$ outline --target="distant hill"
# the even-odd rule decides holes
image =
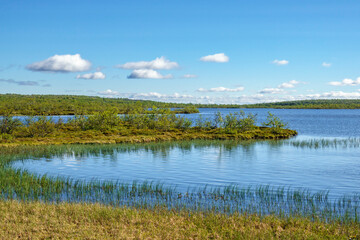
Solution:
[[[150,108],[156,107],[159,108],[183,108],[184,112],[195,112],[196,109],[193,104],[186,104],[168,103],[143,100],[134,100],[123,98],[105,98],[89,96],[63,95],[30,95],[8,94],[0,94],[0,115],[8,114],[17,115],[82,115],[91,114],[102,111],[113,109],[119,113],[133,113],[131,112],[141,113]]]
[[[328,100],[309,100],[289,101],[281,102],[267,103],[253,104],[241,105],[238,107],[245,108],[265,108],[288,109],[360,109],[360,99],[330,99]]]
[[[0,94],[0,115],[8,114],[17,115],[84,115],[112,109],[120,113],[143,113],[148,109],[153,107],[162,108],[178,108],[182,109],[177,113],[190,113],[197,112],[197,108],[266,108],[289,109],[360,109],[360,99],[350,100],[339,99],[325,100],[306,100],[266,103],[238,105],[234,104],[193,104],[171,103],[160,102],[145,100],[133,100],[125,98],[105,98],[90,96],[64,95],[31,95],[9,94]]]

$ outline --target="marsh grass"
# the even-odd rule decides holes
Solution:
[[[311,148],[315,149],[324,148],[359,148],[360,146],[360,138],[352,138],[340,139],[336,138],[332,139],[327,139],[324,138],[320,139],[314,139],[298,140],[294,139],[286,141],[280,141],[282,144],[296,147],[305,148]]]
[[[170,186],[157,182],[138,182],[128,183],[93,180],[89,181],[67,178],[33,174],[25,170],[12,168],[11,163],[15,161],[37,158],[50,158],[57,155],[71,154],[75,156],[85,156],[89,154],[112,154],[116,151],[132,151],[135,147],[130,144],[127,145],[89,145],[34,146],[0,147],[0,154],[1,158],[0,165],[0,200],[14,200],[25,202],[39,201],[46,203],[58,203],[62,202],[73,203],[98,203],[118,207],[124,206],[141,209],[152,209],[160,207],[174,211],[189,211],[194,212],[230,214],[238,213],[247,215],[254,214],[261,218],[270,215],[283,219],[291,217],[299,217],[308,219],[312,221],[320,221],[329,223],[336,222],[347,224],[359,223],[360,205],[360,195],[345,196],[335,199],[329,198],[328,192],[319,192],[315,193],[305,189],[297,189],[281,187],[263,186],[244,187],[235,185],[220,187],[208,187],[190,188],[186,191],[178,191],[175,186]],[[156,144],[145,144],[149,151],[153,151]],[[183,148],[189,148],[189,143],[183,143]],[[174,147],[169,142],[168,147]],[[205,145],[205,141],[200,142]]]
[[[72,203],[48,204],[37,202],[0,201],[1,220],[0,225],[0,239],[61,239],[65,238],[72,239],[357,239],[360,235],[360,229],[358,224],[325,223],[320,221],[314,221],[304,218],[293,217],[280,219],[273,215],[262,217],[252,214],[247,215],[235,213],[227,215],[214,213],[195,212],[187,210],[175,211],[160,207],[149,209],[141,209],[125,207],[116,208],[100,204],[80,204]]]

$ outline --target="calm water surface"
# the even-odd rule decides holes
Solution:
[[[332,195],[337,196],[345,194],[360,193],[360,147],[331,147],[319,148],[297,147],[286,144],[269,141],[240,143],[215,141],[195,141],[193,142],[146,144],[141,144],[134,146],[118,146],[111,150],[94,152],[92,151],[81,155],[75,152],[46,158],[34,159],[14,163],[14,167],[21,167],[40,174],[46,173],[51,176],[63,176],[88,180],[94,179],[109,180],[119,180],[125,182],[136,180],[160,181],[166,184],[175,185],[182,191],[192,186],[222,186],[235,183],[244,186],[270,184],[276,186],[304,187],[314,191],[329,190]],[[291,141],[319,138],[333,139],[338,138],[360,137],[360,110],[282,110],[270,109],[272,113],[289,123],[289,127],[298,131],[300,135]],[[225,114],[237,111],[237,109],[201,109],[201,115],[211,118],[215,112],[220,111]],[[259,123],[264,121],[269,109],[245,109],[244,111],[258,114]],[[188,118],[195,118],[199,114],[189,114]]]

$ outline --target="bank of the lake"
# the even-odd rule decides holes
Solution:
[[[261,218],[255,215],[241,215],[237,214],[227,215],[221,214],[189,212],[185,210],[177,212],[161,208],[150,210],[141,210],[125,207],[115,208],[98,204],[46,204],[37,202],[29,203],[20,203],[16,201],[0,201],[1,220],[0,225],[0,239],[36,239],[61,238],[65,237],[71,239],[120,239],[124,238],[153,239],[358,239],[360,235],[360,228],[358,224],[325,223],[302,218],[295,218],[279,219],[271,215]]]

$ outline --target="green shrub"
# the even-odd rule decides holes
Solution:
[[[27,128],[26,126],[25,131],[26,131],[28,137],[44,137],[54,132],[56,128],[56,123],[53,122],[52,118],[48,118],[44,116],[40,116],[36,118],[28,118],[26,121]]]
[[[224,119],[220,118],[219,113],[217,113],[215,118],[219,123],[221,119],[222,120],[222,124],[226,131],[235,130],[242,132],[252,130],[255,126],[257,116],[253,114],[249,113],[251,114],[246,115],[244,111],[240,111],[239,113],[230,113],[226,115]]]
[[[287,123],[285,123],[276,116],[270,112],[268,112],[268,115],[266,121],[262,123],[262,126],[269,127],[274,131],[272,132],[278,132],[286,127],[287,127]]]
[[[6,115],[4,116],[0,116],[0,133],[3,134],[11,134],[15,128],[19,127],[21,125],[21,121],[17,119],[15,119],[11,116],[10,115]]]

